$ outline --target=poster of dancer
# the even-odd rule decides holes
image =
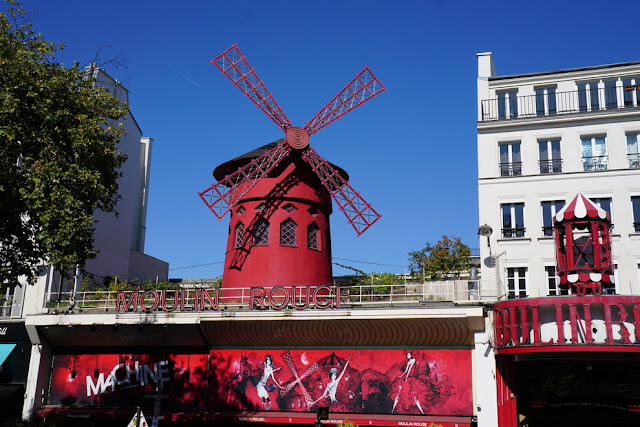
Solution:
[[[467,350],[334,350],[212,350],[210,356],[209,399],[208,408],[218,410],[315,411],[321,406],[329,406],[331,412],[354,413],[387,413],[427,415],[472,415],[471,352]]]

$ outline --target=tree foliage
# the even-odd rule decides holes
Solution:
[[[120,176],[119,169],[126,157],[116,148],[123,131],[117,121],[126,115],[127,107],[93,82],[77,64],[69,68],[56,61],[55,56],[64,46],[49,42],[33,29],[26,12],[17,1],[5,1],[6,12],[0,12],[0,284],[15,282],[22,274],[32,281],[38,264],[54,264],[61,273],[82,266],[86,260],[98,255],[93,248],[93,213],[97,210],[113,212],[119,199],[117,181]]]
[[[440,280],[455,279],[459,278],[460,272],[468,270],[471,266],[470,251],[469,247],[461,242],[460,238],[446,236],[442,236],[442,239],[433,245],[429,243],[421,250],[409,252],[410,269],[413,275],[420,276],[424,273],[426,280]]]

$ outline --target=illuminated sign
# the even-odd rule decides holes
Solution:
[[[620,296],[577,296],[538,298],[505,301],[494,305],[495,345],[499,348],[531,346],[574,345],[640,345],[640,297]]]

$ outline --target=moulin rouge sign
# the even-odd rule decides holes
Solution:
[[[289,287],[275,286],[270,288],[258,287],[249,288],[249,296],[224,296],[224,289],[161,290],[133,291],[118,291],[116,301],[116,311],[142,311],[146,312],[161,311],[180,311],[184,312],[197,311],[217,310],[220,302],[225,303],[243,301],[248,300],[250,309],[265,309],[270,308],[276,310],[291,308],[302,310],[312,307],[321,309],[334,308],[342,308],[349,306],[341,302],[341,298],[345,296],[345,287],[321,285],[319,286],[293,286]]]

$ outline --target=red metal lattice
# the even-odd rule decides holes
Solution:
[[[201,198],[213,213],[220,219],[236,205],[241,200],[243,196],[253,188],[259,180],[268,174],[285,157],[290,153],[291,149],[289,145],[283,142],[271,150],[265,153],[261,156],[253,160],[248,164],[202,192],[198,193]]]
[[[313,148],[310,148],[304,152],[302,156],[311,166],[329,192],[336,203],[354,228],[358,235],[360,235],[381,217],[373,208],[370,204],[363,199],[347,182],[327,161],[317,154]]]
[[[373,74],[368,67],[365,67],[353,80],[346,85],[344,89],[340,92],[320,111],[308,122],[304,126],[310,135],[313,134],[335,120],[382,92],[387,90]]]
[[[316,132],[377,95],[386,89],[367,66],[319,112],[302,128],[293,128],[291,123],[239,49],[235,44],[211,61],[247,96],[275,122],[286,134],[286,141],[199,194],[203,200],[216,216],[220,219],[230,210],[255,186],[256,182],[268,174],[293,149],[302,151],[303,157],[311,166],[356,231],[359,236],[381,217],[327,162],[308,146],[308,136]]]
[[[227,77],[239,88],[263,111],[282,129],[286,131],[291,125],[289,120],[266,87],[257,75],[255,71],[249,64],[245,57],[235,44],[210,62],[215,64],[221,71]]]

